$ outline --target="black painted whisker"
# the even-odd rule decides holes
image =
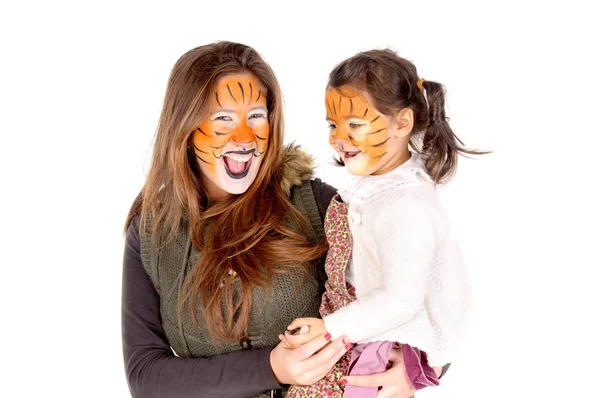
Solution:
[[[378,133],[386,129],[384,128],[382,128],[378,130],[373,132],[368,133],[365,135],[370,135]]]
[[[211,165],[213,164],[203,159],[198,155],[196,153],[196,157],[203,162],[207,164]]]
[[[195,145],[195,142],[193,145],[196,150],[202,153],[208,154],[209,153],[202,150]]]
[[[368,147],[378,147],[383,145],[392,137],[388,137],[387,139],[377,144],[372,145],[368,145]]]

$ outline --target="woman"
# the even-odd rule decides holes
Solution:
[[[122,309],[123,346],[126,372],[132,396],[149,397],[236,396],[265,396],[285,395],[286,384],[311,384],[322,378],[351,346],[341,337],[330,341],[330,335],[320,335],[298,349],[285,349],[277,337],[296,317],[317,317],[323,285],[323,255],[326,249],[322,225],[325,209],[336,190],[318,180],[310,180],[312,172],[310,157],[293,147],[283,148],[283,114],[280,90],[272,70],[252,48],[236,43],[220,42],[193,49],[179,59],[172,70],[158,127],[152,162],[145,185],[132,207],[126,223]],[[357,384],[382,385],[393,396],[408,396],[412,393],[396,351],[392,356],[392,369],[385,373],[348,381]]]

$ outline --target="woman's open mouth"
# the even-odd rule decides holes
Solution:
[[[222,155],[226,171],[229,176],[234,179],[239,179],[243,178],[248,174],[252,160],[255,149],[250,150],[244,150],[230,151]]]

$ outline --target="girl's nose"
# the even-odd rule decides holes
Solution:
[[[346,142],[347,142],[347,139],[343,138],[340,138],[336,136],[335,138],[334,136],[334,140],[333,140],[336,145],[341,146]]]

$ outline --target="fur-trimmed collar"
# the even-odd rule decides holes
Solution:
[[[292,143],[287,145],[283,148],[280,161],[278,167],[281,174],[281,186],[289,197],[292,186],[301,185],[303,181],[311,179],[313,172],[313,165],[314,161],[313,157],[301,149],[300,146]]]

